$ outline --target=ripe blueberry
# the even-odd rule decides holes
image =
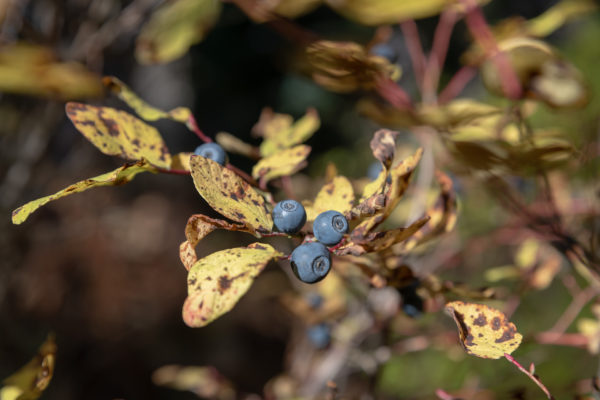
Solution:
[[[328,273],[331,267],[331,257],[329,251],[323,244],[316,242],[310,242],[299,245],[291,254],[291,264],[294,274],[302,281],[306,283],[314,283],[323,279]]]
[[[313,232],[318,241],[326,245],[334,245],[340,242],[343,236],[348,230],[348,223],[345,217],[340,213],[333,210],[329,210],[318,215],[313,224]]]
[[[331,329],[329,325],[325,323],[319,323],[308,328],[307,335],[311,343],[318,349],[322,349],[328,346],[330,342],[331,338]]]
[[[225,151],[219,144],[215,143],[206,143],[199,146],[195,149],[194,154],[213,160],[221,165],[225,164],[227,160],[227,156]]]
[[[294,200],[285,200],[276,204],[273,211],[273,220],[276,227],[279,231],[290,234],[293,234],[298,232],[306,222],[306,213],[304,207],[298,202]]]

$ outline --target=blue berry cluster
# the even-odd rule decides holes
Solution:
[[[329,272],[331,268],[331,255],[326,246],[332,246],[340,242],[344,235],[348,230],[348,223],[345,217],[337,211],[329,210],[318,215],[313,224],[313,233],[318,241],[304,243],[297,247],[291,254],[291,266],[294,273],[300,280],[306,283],[314,283],[323,279]],[[273,219],[275,227],[282,232],[290,234],[298,233],[306,222],[306,213],[304,207],[299,202],[292,200],[285,200],[276,204],[273,211]]]

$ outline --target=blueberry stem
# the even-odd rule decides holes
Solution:
[[[210,143],[214,141],[210,138],[211,137],[206,136],[198,126],[196,121],[193,115],[191,113],[190,115],[187,122],[186,121],[186,126],[199,137],[202,141],[206,143]]]

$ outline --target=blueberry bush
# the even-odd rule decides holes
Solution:
[[[600,260],[598,164],[599,80],[596,74],[600,18],[592,0],[561,0],[535,8],[535,15],[523,15],[486,0],[280,0],[66,1],[49,1],[1,5],[0,91],[5,171],[0,189],[12,223],[2,229],[8,266],[0,293],[4,315],[0,327],[7,332],[0,369],[7,377],[0,388],[0,400],[47,398],[176,398],[253,399],[436,398],[440,399],[563,398],[591,399],[600,397]],[[120,190],[135,200],[120,203],[97,187],[128,185]],[[96,168],[94,149],[123,161],[104,169]],[[277,73],[286,74],[275,90],[262,80]],[[198,70],[196,89],[181,77]],[[24,363],[34,341],[42,342],[35,357]],[[49,131],[60,126],[67,133],[51,140]],[[76,131],[86,140],[73,145]]]

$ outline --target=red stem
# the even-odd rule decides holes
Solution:
[[[425,65],[425,57],[419,36],[417,26],[414,20],[408,20],[401,23],[400,26],[406,41],[407,48],[410,56],[414,72],[419,87],[422,91]]]
[[[539,378],[526,369],[519,363],[510,355],[506,353],[504,355],[506,359],[514,365],[522,372],[525,374],[539,386],[544,392],[548,398],[549,399],[553,400],[554,398],[550,393],[548,389],[545,386],[539,379]]]
[[[193,115],[190,114],[190,115],[186,124],[186,126],[200,138],[203,142],[207,143],[211,143],[213,140],[207,136],[202,132],[198,126],[196,121]]]
[[[389,78],[383,78],[377,81],[376,90],[380,96],[387,100],[391,104],[398,109],[405,110],[410,110],[413,108],[411,99],[409,95],[397,84]]]
[[[423,80],[423,95],[425,102],[433,102],[435,98],[435,94],[438,88],[440,75],[444,65],[451,35],[457,19],[457,14],[452,10],[446,10],[441,15],[435,31],[431,53],[430,53],[425,70]]]
[[[446,87],[442,91],[438,97],[438,104],[444,104],[448,102],[453,99],[460,94],[467,84],[474,78],[477,73],[476,67],[468,66],[463,66],[450,80]]]

